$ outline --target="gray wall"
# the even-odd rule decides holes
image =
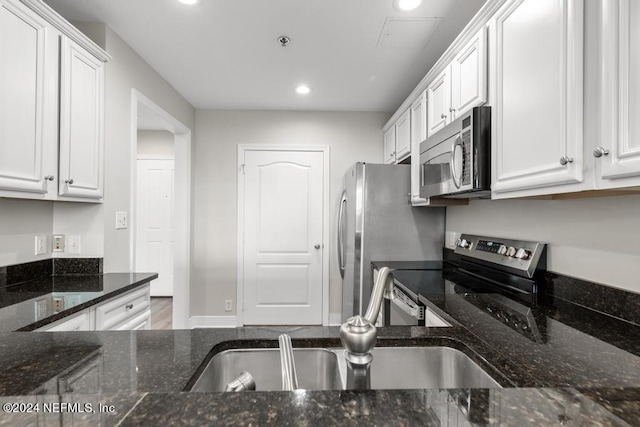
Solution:
[[[193,267],[191,301],[192,315],[229,315],[224,310],[224,299],[236,300],[237,207],[237,144],[299,145],[327,145],[331,146],[330,185],[330,322],[339,322],[341,306],[341,279],[336,266],[335,233],[337,206],[341,192],[343,175],[348,166],[357,161],[380,162],[382,158],[382,127],[390,113],[297,112],[275,111],[226,111],[198,110],[196,116],[196,137],[194,177],[194,237]]]
[[[502,200],[498,201],[480,200],[472,201],[470,206],[447,207],[447,244],[452,244],[452,232],[463,232],[500,237],[520,238],[548,243],[548,270],[565,275],[584,279],[631,291],[640,292],[640,209],[640,195],[619,196],[564,200]]]
[[[130,166],[132,157],[131,92],[134,87],[191,129],[195,128],[195,109],[115,33],[100,23],[76,23],[77,26],[112,55],[106,69],[105,183],[104,203],[99,205],[82,203],[0,199],[0,266],[27,262],[51,257],[51,253],[41,256],[34,256],[34,235],[46,234],[50,237],[53,233],[76,234],[81,236],[82,257],[104,256],[104,272],[128,271],[130,259],[130,229],[115,231],[115,211],[131,211],[130,204],[131,177]]]
[[[105,150],[105,178],[104,203],[95,211],[87,212],[84,219],[70,213],[77,212],[78,208],[57,202],[54,207],[55,224],[54,229],[82,235],[83,256],[90,256],[84,253],[85,246],[92,243],[101,236],[100,246],[104,252],[104,272],[130,271],[130,248],[131,228],[115,230],[115,211],[131,212],[130,200],[131,194],[131,162],[134,155],[131,110],[132,89],[136,89],[191,129],[195,128],[195,110],[190,104],[112,30],[100,23],[73,23],[104,48],[112,57],[106,67]]]
[[[11,199],[0,199],[0,267],[9,265],[51,258],[51,253],[44,255],[35,256],[35,234],[44,234],[50,237],[53,233],[53,202]]]
[[[145,130],[138,130],[137,135],[137,155],[160,155],[170,157],[174,157],[174,134],[167,131]]]

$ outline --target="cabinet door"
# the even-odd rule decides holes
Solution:
[[[396,129],[395,125],[389,129],[385,132],[384,137],[384,163],[394,163],[395,161],[396,134]]]
[[[425,89],[414,102],[411,107],[411,150],[412,154],[411,161],[411,198],[412,204],[416,205],[427,202],[425,198],[420,198],[420,143],[426,139],[427,127],[427,97]]]
[[[71,331],[87,331],[91,330],[91,323],[90,321],[91,311],[87,309],[75,315],[60,320],[36,330],[40,332]]]
[[[395,156],[397,163],[411,154],[411,121],[410,108],[405,113],[400,116],[395,125],[396,129],[396,152]]]
[[[604,187],[616,187],[634,185],[640,185],[640,178],[632,181],[618,179],[640,176],[640,99],[640,2],[633,0],[619,0],[602,4],[606,9],[603,14],[603,86],[600,118],[603,122],[601,135],[594,152],[596,164],[600,164],[600,177]]]
[[[40,193],[42,198],[49,198],[48,189],[55,190],[55,178],[57,174],[57,95],[58,73],[57,69],[58,41],[58,33],[34,12],[27,9],[17,1],[9,0],[0,0],[0,190],[14,190],[33,193]],[[55,191],[50,191],[51,197],[55,197]]]
[[[583,178],[583,5],[583,0],[511,0],[496,14],[495,29],[496,33],[495,96],[496,100],[492,115],[493,143],[493,192],[502,192],[581,182]]]
[[[62,45],[61,71],[60,134],[60,172],[59,195],[89,198],[101,198],[103,193],[103,155],[104,115],[103,111],[104,99],[104,63],[96,58],[70,39],[64,37]]]
[[[427,98],[428,102],[427,111],[427,126],[428,136],[432,135],[447,125],[451,121],[450,117],[451,95],[450,69],[448,66],[427,88]]]
[[[460,116],[467,112],[474,107],[483,104],[487,101],[487,52],[486,48],[487,40],[486,28],[482,28],[478,34],[474,36],[454,59],[451,65],[451,83],[452,89],[451,114],[455,117]]]

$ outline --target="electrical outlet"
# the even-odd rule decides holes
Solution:
[[[66,252],[70,254],[79,254],[81,251],[80,246],[81,242],[80,237],[79,235],[67,235],[66,238]]]
[[[45,235],[36,235],[35,238],[35,255],[39,255],[46,254],[47,252],[47,236]]]
[[[54,235],[53,238],[53,252],[64,252],[65,242],[65,236],[63,235]]]
[[[126,229],[128,226],[128,221],[127,212],[121,211],[117,212],[116,213],[116,223],[115,228],[118,229]]]
[[[232,300],[225,300],[225,311],[228,312],[232,311]]]
[[[64,310],[64,299],[61,297],[53,297],[52,304],[54,313],[58,313]]]

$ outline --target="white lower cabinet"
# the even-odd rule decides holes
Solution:
[[[125,294],[95,307],[95,322],[96,330],[117,330],[132,329],[128,327],[129,323],[135,320],[143,314],[148,314],[150,307],[150,289],[148,285],[143,288]],[[149,329],[148,324],[145,329]]]
[[[43,332],[66,331],[117,330],[135,330],[150,329],[150,285],[147,284],[137,289],[111,299],[94,307],[88,308],[78,313],[38,329],[36,331]]]
[[[71,316],[67,317],[38,329],[36,331],[43,332],[68,331],[88,331],[92,330],[91,316],[92,317],[91,309],[86,309]]]

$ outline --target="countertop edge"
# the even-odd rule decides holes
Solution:
[[[158,273],[129,273],[132,274],[147,274],[149,276],[133,281],[128,285],[86,302],[64,310],[18,329],[14,332],[30,332],[69,316],[117,296],[123,294],[152,281],[153,280],[158,278]],[[121,273],[107,273],[100,276],[108,276],[111,274],[123,274]]]

